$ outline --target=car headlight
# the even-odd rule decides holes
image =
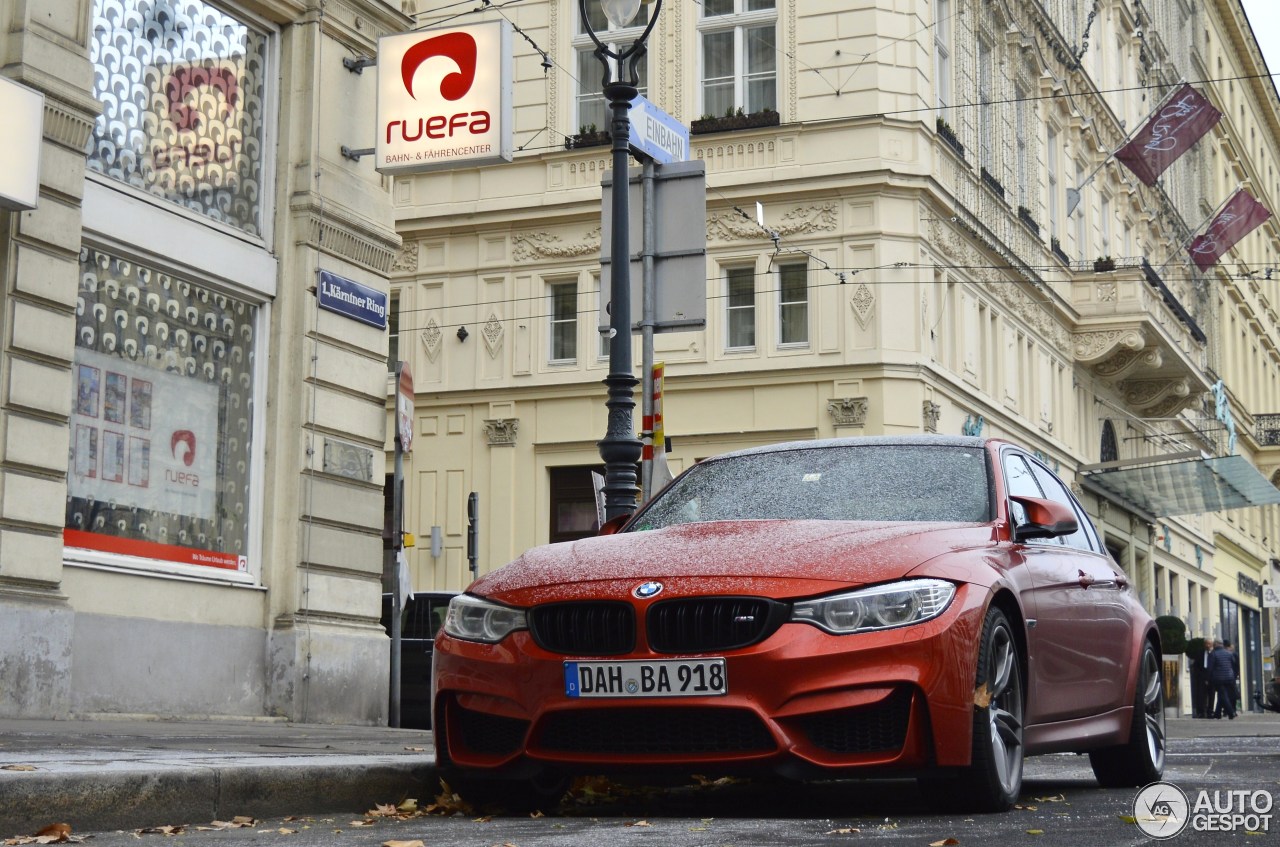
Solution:
[[[525,611],[489,602],[473,596],[463,594],[451,598],[443,628],[448,635],[464,640],[494,643],[500,641],[513,631],[527,628],[527,619]]]
[[[920,623],[940,615],[948,606],[955,593],[955,586],[951,583],[936,579],[914,579],[794,603],[791,621],[809,623],[833,634],[844,634],[879,630]]]

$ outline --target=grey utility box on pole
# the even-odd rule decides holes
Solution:
[[[706,184],[704,162],[690,161],[654,166],[654,209],[630,216],[630,244],[641,248],[631,257],[631,312],[634,332],[641,323],[634,318],[643,315],[642,286],[634,283],[643,278],[642,260],[646,252],[652,255],[654,263],[654,332],[667,332],[702,329],[706,321]],[[602,276],[599,324],[602,334],[610,330],[607,310],[610,274],[612,171],[603,178]],[[637,168],[628,173],[632,209],[643,209],[642,170]],[[648,213],[652,215],[654,244],[645,244],[644,221]]]

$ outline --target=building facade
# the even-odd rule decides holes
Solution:
[[[373,83],[346,69],[342,59],[373,52],[378,37],[412,23],[398,0],[2,0],[0,65],[6,78],[44,96],[37,208],[0,215],[1,342],[0,377],[0,716],[57,718],[103,715],[278,717],[310,722],[381,723],[386,721],[387,640],[380,624],[386,330],[318,308],[317,275],[323,269],[384,296],[400,239],[393,230],[389,182],[340,152],[373,122]]]
[[[721,451],[785,440],[861,434],[976,433],[1006,437],[1039,452],[1080,494],[1149,610],[1182,618],[1190,632],[1242,639],[1246,693],[1256,687],[1276,633],[1257,596],[1280,551],[1280,444],[1273,421],[1280,404],[1280,273],[1274,274],[1280,230],[1269,220],[1202,274],[1183,247],[1241,182],[1270,209],[1280,198],[1280,103],[1239,2],[941,0],[829,2],[706,0],[663,4],[641,75],[642,94],[693,129],[691,152],[707,172],[706,248],[706,328],[656,336],[655,357],[666,364],[664,409],[674,471]],[[392,358],[411,362],[417,394],[414,451],[406,470],[407,527],[423,535],[439,525],[444,549],[409,551],[415,588],[461,590],[471,580],[465,546],[467,496],[477,492],[482,516],[479,571],[497,568],[531,545],[580,537],[597,524],[591,478],[606,425],[607,350],[598,331],[602,175],[610,169],[599,68],[575,1],[532,2],[462,15],[470,21],[505,16],[517,31],[514,162],[398,178],[392,194],[402,246],[392,269]],[[1110,156],[1181,79],[1191,81],[1225,114],[1219,124],[1149,188]],[[456,20],[457,10],[420,9],[419,25]],[[1140,497],[1142,474],[1157,474],[1156,497]],[[640,30],[640,21],[609,36],[623,45]],[[1231,500],[1220,492],[1242,484],[1253,492]]]

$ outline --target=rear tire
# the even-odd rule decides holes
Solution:
[[[1100,786],[1107,788],[1132,787],[1144,786],[1161,779],[1165,762],[1166,740],[1162,673],[1160,659],[1150,642],[1146,642],[1143,648],[1136,687],[1134,710],[1129,740],[1124,744],[1090,752],[1090,763]]]
[[[1025,698],[1019,648],[1012,626],[1003,611],[993,606],[988,610],[982,631],[975,684],[971,765],[950,777],[927,777],[919,780],[921,791],[932,805],[945,811],[1000,812],[1009,809],[1018,797],[1022,785],[1024,746],[1023,742]],[[990,699],[977,696],[980,691]]]

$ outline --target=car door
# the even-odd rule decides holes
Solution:
[[[1040,463],[1018,451],[1007,451],[1003,462],[1008,493],[1041,497],[1063,503],[1076,514],[1080,526],[1076,533],[1065,537],[1029,540],[1022,547],[1033,588],[1035,619],[1028,629],[1030,690],[1028,701],[1028,717],[1031,722],[1051,722],[1087,716],[1104,711],[1123,700],[1123,671],[1127,666],[1130,641],[1118,592],[1123,589],[1123,579],[1112,570],[1109,557],[1098,550],[1085,525],[1088,519],[1062,483]],[[1016,523],[1026,520],[1019,505],[1011,503],[1011,515]]]

